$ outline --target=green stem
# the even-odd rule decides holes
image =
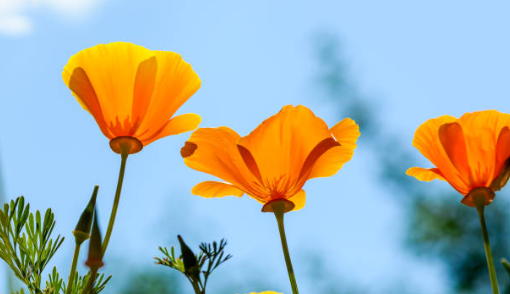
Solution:
[[[82,294],[91,294],[94,287],[94,283],[96,279],[98,269],[91,269],[90,272],[89,278],[86,285],[81,293]]]
[[[480,221],[485,250],[490,280],[493,294],[499,294],[499,290],[498,286],[496,273],[490,245],[489,238],[486,225],[485,218],[484,210],[485,206],[481,205],[477,205],[477,209]]]
[[[284,220],[284,214],[283,209],[281,210],[277,210],[275,209],[274,213],[277,221],[282,245],[283,251],[288,272],[290,282],[292,289],[293,294],[299,294],[297,284],[294,273],[290,257],[286,238],[283,218]]]
[[[202,290],[201,292],[198,282],[194,281],[193,279],[188,277],[188,278],[190,281],[196,294],[205,294],[205,288],[203,293]]]
[[[73,283],[74,279],[75,276],[78,258],[81,244],[76,243],[73,258],[71,269],[69,276],[66,293],[67,294],[71,293],[74,282]]]
[[[123,151],[121,154],[121,164],[118,181],[117,187],[111,214],[107,230],[103,241],[102,250],[102,256],[106,251],[109,241],[113,228],[118,207],[119,203],[120,197],[124,176],[126,164],[128,153]]]

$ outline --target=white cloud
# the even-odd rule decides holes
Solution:
[[[62,16],[68,19],[77,19],[85,17],[95,9],[101,2],[108,1],[106,0],[0,0],[0,34],[15,36],[22,36],[31,32],[33,26],[32,24],[33,20],[27,15],[33,15],[33,12],[49,10],[53,10]]]
[[[0,34],[8,35],[13,36],[20,36],[28,34],[32,29],[32,25],[28,17],[21,15],[16,15],[13,14],[9,15],[0,15]]]

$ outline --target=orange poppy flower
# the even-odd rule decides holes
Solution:
[[[200,88],[201,81],[190,65],[183,60],[179,54],[173,52],[159,51],[152,51],[140,46],[129,43],[118,42],[105,45],[101,44],[84,50],[71,57],[63,71],[63,77],[64,81],[83,108],[92,114],[104,135],[111,140],[110,145],[115,152],[120,153],[120,146],[127,143],[130,147],[129,153],[135,153],[139,151],[145,146],[156,140],[166,136],[177,134],[195,129],[202,119],[196,114],[185,114],[173,117],[178,108]]]
[[[192,190],[192,194],[206,197],[241,196],[246,193],[264,205],[263,211],[271,211],[270,205],[265,205],[274,200],[287,200],[285,211],[301,209],[305,203],[305,193],[302,188],[306,181],[312,178],[333,176],[352,156],[360,133],[358,127],[353,120],[346,118],[329,129],[324,121],[316,116],[305,106],[289,106],[284,107],[280,112],[266,120],[247,136],[241,137],[234,131],[227,127],[211,128],[201,128],[193,132],[181,151],[185,164],[189,167],[218,177],[227,182],[207,181],[196,185]]]
[[[418,167],[409,168],[406,173],[422,181],[430,181],[434,179],[446,180],[460,193],[465,196],[461,202],[474,208],[476,205],[474,197],[483,196],[484,205],[490,204],[494,197],[494,192],[500,189],[506,184],[509,175],[508,168],[510,153],[510,115],[492,110],[464,114],[460,119],[450,116],[444,116],[426,121],[416,131],[412,144],[436,167],[427,169]]]

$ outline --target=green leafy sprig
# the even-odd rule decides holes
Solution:
[[[54,215],[50,209],[47,209],[43,218],[38,210],[34,214],[29,211],[30,205],[25,205],[25,201],[22,195],[8,204],[4,204],[4,209],[0,211],[0,258],[4,260],[10,267],[16,276],[27,286],[31,294],[48,293],[54,293],[41,289],[41,285],[42,273],[50,260],[61,245],[65,238],[59,235],[54,241],[51,237],[55,224]],[[50,285],[57,286],[57,284],[52,284],[50,278]]]
[[[166,247],[159,247],[159,249],[164,255],[163,259],[156,257],[156,263],[159,264],[164,265],[177,270],[185,275],[193,286],[196,294],[205,294],[205,291],[208,280],[213,271],[220,265],[233,257],[229,254],[225,255],[224,250],[227,244],[226,240],[222,239],[218,244],[215,240],[212,244],[208,243],[201,243],[199,247],[200,251],[198,255],[194,254],[192,250],[187,246],[181,236],[178,236],[181,248],[181,255],[176,258],[174,245],[170,248],[170,252]]]

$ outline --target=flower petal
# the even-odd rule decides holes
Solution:
[[[497,142],[496,145],[496,170],[499,172],[502,168],[506,160],[507,161],[510,157],[510,129],[507,125],[501,129],[501,130],[498,136]]]
[[[132,102],[133,92],[137,71],[140,64],[154,55],[151,51],[141,46],[129,43],[117,42],[116,43],[102,44],[83,50],[71,57],[64,69],[63,74],[64,81],[69,87],[69,81],[71,76],[76,68],[81,67],[87,74],[94,89],[101,107],[104,119],[108,123],[114,125],[118,123],[123,124],[131,119]]]
[[[162,126],[174,115],[178,108],[182,106],[200,87],[201,81],[190,65],[182,59],[181,55],[173,52],[159,51],[153,51],[157,61],[158,70],[155,81],[154,90],[148,110],[152,115],[143,120],[140,129],[139,135],[150,136],[154,133],[145,134],[144,131],[151,130],[156,126]]]
[[[133,123],[130,135],[133,135],[138,129],[146,114],[153,94],[155,81],[157,70],[157,62],[155,56],[143,61],[139,64],[135,79],[133,97],[133,101],[131,113],[131,119]]]
[[[359,127],[351,118],[345,118],[329,130],[340,144],[341,145],[330,149],[325,153],[316,161],[309,178],[324,177],[328,177],[334,175],[340,170],[342,166],[352,158],[358,137],[360,136]]]
[[[219,197],[230,196],[234,196],[241,197],[245,192],[232,185],[227,183],[223,183],[214,181],[205,181],[194,186],[191,191],[193,195],[201,196],[207,198]]]
[[[189,167],[199,171],[213,175],[223,180],[252,195],[257,195],[260,193],[254,193],[251,187],[256,180],[244,163],[237,149],[236,141],[241,137],[234,131],[226,127],[221,127],[217,128],[200,128],[193,132],[190,138],[186,143],[185,147],[180,151],[183,156],[185,164]]]
[[[494,110],[482,111],[464,114],[458,121],[464,132],[469,163],[471,169],[472,181],[471,183],[472,187],[487,187],[498,174],[501,167],[504,162],[498,163],[497,154],[497,143],[501,130],[506,126],[510,126],[510,115],[501,113]]]
[[[186,132],[191,131],[197,128],[201,121],[201,117],[197,114],[191,113],[187,113],[189,114],[184,114],[174,117],[164,125],[160,132],[155,133],[152,137],[147,138],[141,137],[140,139],[145,146],[152,142],[156,140],[167,136],[179,134]]]
[[[274,193],[279,194],[276,198],[281,197],[283,194],[288,196],[296,193],[302,188],[297,183],[304,163],[311,152],[319,143],[325,139],[332,137],[324,121],[316,116],[307,108],[303,106],[298,106],[294,107],[290,105],[284,107],[279,113],[267,119],[252,132],[247,136],[240,139],[237,144],[248,150],[252,155],[262,177],[264,181],[264,186],[270,188]]]
[[[451,116],[442,116],[438,118],[427,120],[426,122],[419,126],[415,133],[413,140],[413,145],[434,165],[440,170],[444,178],[458,191],[465,196],[470,190],[469,185],[460,175],[456,168],[452,163],[448,155],[447,155],[439,138],[439,129],[442,125],[456,121],[456,118]]]
[[[435,179],[437,179],[445,181],[444,177],[441,174],[440,170],[436,168],[424,169],[426,168],[416,167],[411,167],[413,168],[409,168],[406,172],[407,175],[412,176],[421,181],[424,181],[429,182]]]
[[[450,160],[462,178],[467,183],[473,182],[472,181],[471,171],[468,160],[468,156],[465,137],[464,138],[464,133],[460,124],[456,122],[444,124],[439,128],[439,138],[442,145],[444,149]]]
[[[103,115],[101,107],[98,100],[97,96],[91,83],[88,77],[86,72],[80,67],[74,69],[72,75],[69,77],[68,86],[72,91],[74,96],[76,97],[84,109],[91,113],[104,135],[109,139],[113,139],[114,137],[108,129],[105,121]]]
[[[306,198],[306,194],[304,190],[301,190],[293,196],[289,198],[289,201],[294,202],[292,203],[296,206],[292,209],[292,211],[296,211],[301,209],[305,206]]]

